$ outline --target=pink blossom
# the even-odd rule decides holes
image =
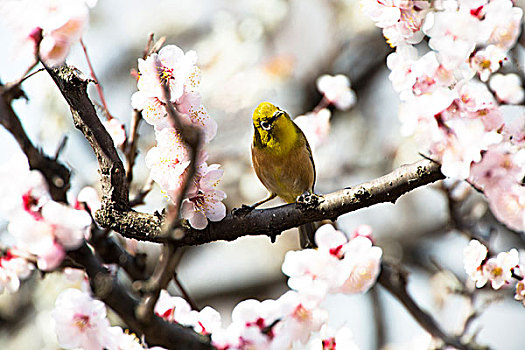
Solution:
[[[470,64],[473,69],[478,73],[480,78],[483,82],[487,81],[490,75],[499,69],[502,62],[506,57],[505,50],[495,45],[490,45],[485,48],[476,52],[470,59]]]
[[[108,331],[113,339],[112,340],[113,346],[108,348],[108,350],[144,350],[144,348],[139,340],[135,334],[124,332],[121,327],[116,326],[114,327],[109,327]]]
[[[210,117],[201,102],[201,95],[197,92],[190,92],[184,94],[177,100],[176,105],[177,110],[182,114],[182,121],[195,126],[201,130],[204,136],[204,142],[208,143],[215,137],[217,130],[217,124],[215,120]]]
[[[74,204],[75,209],[81,210],[85,208],[79,204],[82,203],[86,203],[89,210],[94,217],[96,211],[101,208],[101,203],[99,195],[97,191],[93,187],[89,186],[85,186],[78,192],[75,205]]]
[[[465,270],[472,280],[475,281],[478,287],[482,287],[486,282],[486,280],[483,276],[482,268],[482,264],[485,260],[487,256],[488,251],[486,247],[477,240],[471,240],[468,246],[464,249],[463,254],[463,261]]]
[[[294,347],[293,350],[302,350],[300,349],[315,350],[319,349],[326,350],[336,350],[340,349],[349,350],[357,350],[359,349],[355,341],[352,331],[348,327],[344,326],[338,329],[337,331],[324,325],[319,333],[311,337],[311,338],[305,347]]]
[[[517,182],[511,181],[502,181],[494,185],[486,188],[484,192],[488,199],[490,208],[497,219],[512,229],[519,231],[525,230],[525,186]]]
[[[470,167],[472,162],[479,162],[481,159],[481,151],[485,150],[491,145],[500,142],[502,139],[501,135],[495,132],[486,132],[482,122],[479,120],[458,120],[452,120],[447,122],[447,126],[453,131],[453,134],[448,134],[445,142],[438,147],[444,147],[442,151],[438,150],[433,153],[441,153],[442,164],[441,171],[445,176],[454,178],[465,179],[469,177],[470,173]]]
[[[67,349],[71,349],[80,347],[87,350],[101,350],[104,348],[115,349],[115,340],[110,331],[109,322],[106,316],[106,311],[104,303],[100,301],[92,299],[90,295],[77,289],[66,289],[57,298],[52,315],[56,323],[55,328],[60,346]]]
[[[508,74],[494,74],[490,80],[489,86],[495,93],[497,97],[501,102],[511,104],[520,104],[524,99],[525,94],[522,85],[522,83],[518,75],[512,73]]]
[[[126,136],[126,132],[124,126],[121,121],[116,118],[111,118],[103,123],[111,137],[116,147],[120,147],[123,145],[127,138]]]
[[[469,14],[455,10],[448,10],[440,12],[429,12],[426,18],[424,32],[430,37],[429,46],[434,50],[439,52],[440,63],[444,65],[447,69],[454,69],[461,65],[469,56],[474,49],[477,42],[480,40],[481,24],[479,20]]]
[[[319,308],[320,299],[312,298],[294,291],[288,291],[280,297],[277,301],[280,305],[283,316],[278,326],[280,334],[285,334],[285,339],[279,341],[281,348],[288,348],[292,342],[297,342],[306,343],[311,333],[319,331],[321,327],[328,319],[328,314],[326,310]]]
[[[515,44],[520,32],[521,20],[523,13],[522,9],[514,5],[514,3],[510,0],[500,0],[498,1],[490,1],[484,8],[485,12],[485,16],[482,22],[484,31],[487,33],[488,39],[488,43],[499,46],[506,50],[510,49]]]
[[[139,90],[146,94],[147,97],[156,97],[164,102],[164,94],[161,82],[168,85],[170,92],[170,101],[175,102],[182,96],[186,89],[192,91],[197,88],[200,78],[200,74],[195,65],[197,58],[195,51],[189,51],[185,53],[178,47],[174,45],[169,45],[162,48],[158,54],[153,54],[147,57],[146,60],[138,59],[139,77],[137,84]]]
[[[330,131],[330,120],[331,114],[330,109],[324,108],[317,111],[310,112],[300,116],[294,118],[294,122],[299,126],[305,135],[309,143],[310,147],[314,150],[320,145],[324,143],[327,139]]]
[[[523,279],[516,284],[516,289],[514,299],[520,301],[522,301],[523,306],[525,307],[525,282]]]
[[[164,128],[156,133],[157,145],[149,150],[145,158],[146,165],[150,170],[152,179],[160,185],[163,190],[168,191],[179,191],[183,180],[182,176],[189,163],[189,154],[183,143],[179,132],[173,128]]]
[[[512,269],[516,267],[519,263],[519,257],[517,249],[512,249],[508,252],[502,252],[498,254],[496,258],[490,258],[483,266],[483,274],[485,278],[491,281],[492,288],[497,289],[510,282],[512,278]],[[478,283],[476,287],[479,287]]]
[[[317,87],[318,89],[330,103],[332,103],[338,108],[342,110],[347,110],[354,104],[356,99],[355,94],[350,88],[350,81],[346,76],[342,75],[331,76],[329,75],[323,75],[317,79]]]
[[[344,249],[344,258],[341,263],[349,270],[347,279],[344,282],[336,291],[347,294],[352,293],[364,293],[374,284],[379,274],[382,251],[379,247],[373,246],[371,240],[363,236],[358,236],[348,242]]]
[[[165,108],[165,104],[160,98],[155,96],[151,97],[144,92],[139,90],[132,95],[131,100],[131,104],[134,109],[142,111],[142,115],[145,121],[150,124],[154,126],[164,121],[167,113]]]
[[[220,221],[226,216],[226,208],[222,201],[226,198],[226,194],[222,191],[215,189],[223,173],[218,164],[213,164],[208,167],[206,163],[202,163],[196,174],[192,188],[188,191],[182,205],[181,213],[183,218],[187,219],[194,228],[199,229],[204,229],[207,225],[207,219],[214,221]]]
[[[20,285],[20,280],[27,278],[30,274],[34,267],[25,258],[17,256],[15,251],[11,250],[8,250],[4,255],[0,257],[0,295],[4,290],[11,294],[17,291]]]
[[[221,327],[221,318],[219,313],[211,307],[207,306],[200,311],[192,310],[190,306],[183,298],[170,296],[168,292],[162,289],[158,302],[155,306],[155,313],[159,316],[170,322],[176,322],[186,326],[193,327],[196,332],[206,335],[212,333]]]
[[[56,66],[63,63],[72,45],[79,41],[88,24],[89,16],[88,4],[82,0],[23,0],[21,1],[7,1],[0,10],[6,17],[10,17],[10,21],[18,35],[22,35],[27,47],[26,51],[29,56],[34,54],[35,46],[39,44],[39,57],[49,65]]]
[[[56,239],[62,246],[68,250],[77,249],[82,243],[84,238],[88,239],[90,233],[91,217],[85,210],[77,210],[63,204],[52,201],[49,201],[42,209],[42,218],[54,228],[53,233]]]

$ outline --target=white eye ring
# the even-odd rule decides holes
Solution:
[[[261,121],[260,124],[261,128],[265,130],[270,130],[271,126],[271,124],[266,121]]]

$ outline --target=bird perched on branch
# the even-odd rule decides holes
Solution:
[[[252,205],[252,209],[278,196],[288,203],[294,203],[298,197],[304,194],[313,194],[316,175],[311,149],[305,136],[301,130],[292,120],[286,112],[268,102],[263,102],[254,110],[253,119],[254,133],[252,147],[252,160],[254,169],[259,179],[269,192],[269,196],[265,199]],[[313,223],[307,223],[299,226],[301,248],[315,247],[314,237],[315,227]]]

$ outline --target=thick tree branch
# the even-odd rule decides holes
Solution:
[[[108,202],[120,209],[128,209],[128,186],[125,172],[123,164],[118,155],[111,137],[97,116],[95,109],[87,94],[87,85],[90,81],[84,74],[70,66],[64,65],[55,69],[46,68],[46,69],[58,87],[71,109],[73,120],[75,125],[84,135],[90,144],[94,151],[98,161],[103,193],[103,206]]]
[[[394,203],[400,196],[412,190],[444,178],[440,171],[440,166],[432,161],[424,159],[415,163],[403,166],[384,176],[356,186],[327,194],[319,197],[319,202],[308,205],[291,204],[265,209],[256,209],[245,215],[227,215],[221,222],[210,222],[204,230],[196,230],[192,228],[183,228],[184,236],[177,241],[178,246],[198,245],[219,240],[231,241],[246,235],[266,235],[273,238],[283,231],[305,223],[328,219],[335,219],[341,215],[379,203],[390,202]],[[127,237],[156,242],[162,242],[166,240],[161,234],[162,216],[158,214],[153,215],[128,211],[123,211],[107,206],[99,211],[98,220],[103,219],[102,225],[107,225]]]

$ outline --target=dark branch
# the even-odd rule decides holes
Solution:
[[[98,161],[103,193],[103,207],[106,203],[111,202],[111,206],[115,206],[120,209],[128,209],[128,187],[124,167],[122,162],[118,155],[111,137],[97,116],[95,109],[87,94],[87,85],[90,81],[85,75],[76,69],[66,65],[64,65],[55,69],[46,68],[48,72],[55,82],[70,107],[75,125],[84,135],[90,144],[94,151]]]
[[[66,202],[66,193],[69,188],[70,171],[62,164],[55,159],[51,158],[44,154],[41,150],[34,146],[25,131],[18,117],[11,106],[11,102],[15,99],[26,96],[19,86],[13,86],[7,90],[0,82],[0,93],[1,97],[0,104],[0,124],[8,130],[13,136],[28,159],[29,165],[31,169],[38,170],[43,174],[47,181],[51,197],[56,201]]]
[[[461,350],[470,350],[477,349],[473,345],[462,343],[458,337],[452,336],[445,333],[434,318],[429,314],[420,308],[414,300],[408,293],[406,288],[407,280],[406,272],[402,271],[400,268],[382,261],[381,268],[381,272],[378,278],[378,283],[380,284],[400,301],[401,303],[421,326],[434,337],[441,339],[445,344]]]
[[[133,331],[140,335],[145,335],[146,340],[149,345],[158,345],[170,349],[208,350],[213,349],[208,338],[178,324],[165,322],[162,318],[155,315],[146,323],[139,322],[135,314],[135,310],[139,304],[137,299],[130,295],[122,285],[102,266],[100,261],[95,257],[89,247],[85,244],[75,251],[69,252],[69,254],[75,261],[84,266],[89,277],[92,290],[96,296],[114,310]]]

